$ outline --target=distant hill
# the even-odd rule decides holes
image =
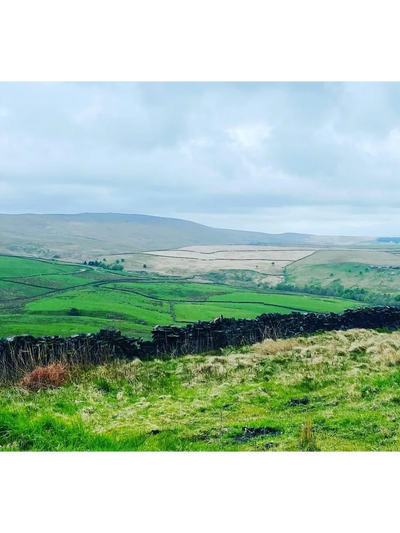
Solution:
[[[53,258],[81,260],[101,255],[170,249],[194,245],[233,244],[307,245],[348,245],[369,243],[374,239],[366,237],[328,237],[294,233],[272,234],[257,232],[218,229],[188,221],[177,219],[143,215],[106,213],[106,214],[87,213],[74,215],[37,215],[33,214],[13,215],[0,215],[0,254],[31,256]]]
[[[382,237],[377,239],[377,242],[381,243],[400,244],[400,237]]]

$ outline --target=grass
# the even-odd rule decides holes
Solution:
[[[59,293],[27,303],[23,314],[35,314],[38,321],[45,321],[48,316],[59,316],[60,323],[71,308],[77,308],[82,316],[108,320],[110,325],[124,326],[130,329],[142,325],[153,326],[157,324],[170,324],[176,322],[193,322],[197,320],[210,320],[220,315],[238,318],[253,318],[263,313],[289,313],[294,309],[326,311],[341,311],[347,308],[356,307],[357,303],[353,301],[272,294],[255,294],[250,291],[237,293],[239,296],[229,288],[211,284],[200,286],[193,284],[193,293],[191,283],[171,283],[157,284],[153,287],[146,286],[141,289],[140,284],[119,284],[111,286],[106,285],[72,290]],[[222,292],[223,289],[227,294],[222,296],[229,301],[216,301],[214,295]],[[210,299],[205,301],[198,301],[200,297]],[[277,305],[269,305],[269,301],[276,302]],[[159,288],[158,297],[154,296]],[[168,300],[176,296],[176,300]],[[195,301],[187,301],[193,297]]]
[[[44,294],[48,292],[47,288],[36,287],[4,281],[0,281],[0,300],[10,300],[22,298],[27,298],[36,297]]]
[[[217,354],[206,354],[167,360],[116,362],[93,368],[74,370],[68,384],[58,389],[30,392],[13,385],[4,386],[0,391],[0,445],[2,450],[205,450],[294,451],[385,451],[400,450],[400,331],[391,334],[364,330],[351,330],[276,341],[268,340],[260,344],[240,349],[226,349]]]
[[[175,315],[178,322],[194,322],[199,319],[204,320],[211,320],[221,315],[227,318],[254,318],[264,313],[275,313],[288,314],[293,310],[268,305],[256,304],[249,304],[237,303],[227,304],[216,302],[206,302],[204,303],[178,303],[174,304]]]
[[[56,275],[47,275],[30,277],[20,278],[16,278],[15,281],[28,284],[46,288],[49,289],[65,289],[81,285],[86,285],[94,282],[103,280],[102,275],[92,271],[74,275],[70,274]],[[13,279],[9,281],[14,281]]]
[[[152,326],[144,324],[140,324],[116,318],[112,319],[83,316],[75,317],[71,316],[59,315],[52,316],[48,315],[10,314],[0,315],[0,337],[6,337],[24,334],[29,334],[37,336],[44,335],[51,335],[68,336],[78,333],[92,333],[104,328],[109,330],[113,327],[120,329],[123,334],[129,336],[140,336],[150,339],[151,335]]]
[[[29,259],[13,257],[8,257],[0,256],[0,278],[18,278],[42,275],[61,274],[71,273],[75,272],[79,269],[77,265],[70,265],[63,263],[58,263],[54,261],[44,261],[33,259]]]
[[[210,320],[220,316],[239,318],[253,318],[263,313],[288,313],[293,310],[308,311],[336,312],[358,306],[357,302],[332,298],[321,298],[268,292],[264,293],[217,283],[197,283],[169,277],[161,279],[156,275],[140,272],[113,273],[80,265],[76,265],[39,260],[8,257],[0,257],[0,336],[27,334],[67,335],[94,332],[101,328],[119,328],[123,334],[149,339],[152,327],[158,324],[185,323],[201,320]],[[72,308],[78,309],[79,315],[73,317],[68,314]]]
[[[300,262],[287,267],[286,272],[287,282],[300,287],[310,283],[318,283],[323,287],[339,281],[346,288],[363,288],[369,291],[376,292],[386,293],[394,295],[400,294],[400,270],[385,268],[372,268],[368,265],[361,263],[348,262],[346,263],[307,265]]]
[[[78,309],[87,316],[93,316],[106,318],[111,314],[116,314],[133,319],[139,319],[153,324],[155,320],[165,320],[170,311],[170,307],[168,303],[147,298],[136,294],[132,294],[122,291],[111,291],[100,287],[94,288],[68,291],[61,294],[37,300],[26,305],[26,312],[31,313],[62,314],[73,307]]]
[[[135,291],[147,296],[167,300],[199,300],[204,301],[216,295],[223,295],[229,293],[235,292],[237,289],[220,284],[196,283],[191,282],[161,283],[123,283],[123,290]],[[111,287],[117,290],[121,288],[121,284],[114,283],[106,286]]]
[[[320,297],[315,297],[281,294],[277,293],[273,294],[250,294],[249,291],[219,295],[210,297],[208,301],[215,301],[246,302],[261,302],[269,305],[284,306],[288,308],[308,311],[321,312],[341,312],[347,309],[358,307],[360,304],[354,301],[336,298]]]

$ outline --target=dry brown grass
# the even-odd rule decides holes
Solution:
[[[146,252],[139,254],[129,254],[118,256],[124,259],[125,270],[142,270],[143,264],[147,265],[146,272],[152,272],[164,275],[190,276],[195,275],[200,276],[212,272],[235,270],[249,270],[257,272],[261,275],[268,275],[268,284],[275,284],[283,280],[283,268],[315,252],[315,248],[264,246],[221,245],[219,246],[199,246],[175,249]],[[105,256],[110,263],[115,260],[115,256]]]
[[[354,375],[364,368],[372,365],[375,369],[400,364],[400,331],[391,334],[362,329],[354,329],[347,331],[336,331],[314,336],[274,340],[268,339],[251,347],[247,353],[234,352],[228,355],[214,356],[188,356],[178,363],[177,374],[187,382],[186,387],[213,381],[220,382],[228,381],[235,383],[252,378],[260,372],[265,361],[270,361],[282,365],[278,381],[289,385],[309,383],[310,387],[324,381],[325,376],[336,370],[343,370],[350,358],[354,361],[347,373]],[[284,365],[290,361],[290,368],[286,373]]]
[[[385,266],[392,265],[400,265],[400,256],[388,252],[371,249],[361,250],[342,250],[319,250],[314,254],[306,257],[295,265],[300,268],[306,265],[319,265],[328,264],[347,263],[351,262]]]
[[[65,384],[67,380],[67,372],[65,367],[60,364],[53,364],[45,367],[36,367],[33,371],[26,374],[20,382],[20,386],[29,390],[35,391],[42,389],[58,388]]]
[[[117,360],[107,364],[101,366],[95,369],[95,376],[100,378],[105,377],[110,380],[116,381],[121,380],[125,380],[131,383],[135,382],[137,379],[140,367],[142,366],[142,361],[139,359],[135,359],[132,361],[127,363],[126,361],[119,361]]]

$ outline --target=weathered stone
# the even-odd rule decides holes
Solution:
[[[341,314],[329,313],[302,313],[294,312],[288,315],[276,314],[263,314],[253,319],[239,319],[219,317],[209,322],[198,321],[183,327],[179,326],[156,326],[153,330],[152,341],[144,341],[140,338],[122,336],[120,331],[103,329],[98,333],[74,335],[64,338],[57,336],[34,337],[30,335],[17,336],[0,339],[0,365],[1,369],[0,380],[9,379],[17,374],[21,366],[26,369],[42,364],[47,364],[66,359],[76,363],[98,363],[111,358],[137,358],[148,359],[156,355],[166,354],[181,355],[188,353],[196,353],[223,348],[229,346],[237,346],[259,342],[266,338],[287,338],[293,336],[321,331],[344,330],[352,328],[377,328],[400,329],[400,307],[379,307],[377,308],[360,308],[346,311]]]

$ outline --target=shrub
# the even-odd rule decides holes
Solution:
[[[48,366],[35,368],[32,372],[27,373],[20,382],[20,386],[35,391],[42,389],[47,389],[60,387],[66,383],[66,369],[60,364],[53,364]]]
[[[124,266],[119,264],[114,264],[108,267],[107,268],[114,271],[122,271],[124,270]]]
[[[76,308],[72,308],[68,311],[68,315],[71,316],[78,316],[80,315],[80,311]]]

